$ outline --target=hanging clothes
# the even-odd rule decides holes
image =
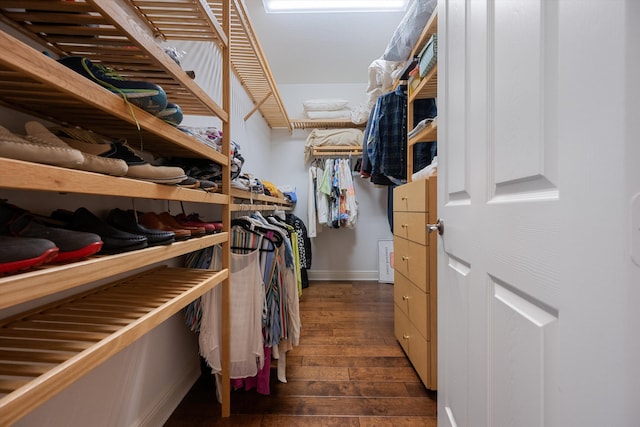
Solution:
[[[393,91],[380,96],[377,101],[365,130],[367,159],[370,163],[368,170],[362,172],[368,174],[373,183],[381,185],[398,185],[406,182],[407,134],[407,85],[400,85]],[[427,118],[433,118],[437,116],[437,106],[434,98],[418,99],[413,103],[414,123],[418,123]],[[414,172],[430,164],[434,150],[431,143],[414,145]]]
[[[316,195],[310,195],[315,201],[316,212],[309,215],[310,219],[317,219],[317,225],[325,226],[329,228],[339,228],[343,227],[354,228],[357,222],[358,207],[350,159],[338,158],[334,159],[330,158],[325,160],[322,177],[320,177],[319,170],[315,165],[315,171],[310,172],[309,177],[316,177],[315,183],[308,185],[316,190]]]
[[[264,354],[262,332],[262,318],[264,295],[259,260],[259,251],[255,250],[247,254],[231,253],[230,264],[230,327],[231,331],[230,340],[230,378],[241,378],[255,376],[264,364]],[[217,286],[202,296],[202,318],[199,339],[200,353],[215,374],[221,372],[220,347],[221,321],[220,316],[221,308],[221,287]]]

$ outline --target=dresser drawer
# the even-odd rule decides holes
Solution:
[[[396,211],[394,214],[394,235],[410,240],[423,245],[429,244],[428,233],[426,227],[428,216],[427,212],[406,212]]]
[[[429,192],[428,180],[419,180],[399,186],[394,189],[393,198],[393,211],[425,212],[425,208],[428,208],[428,190]]]
[[[396,338],[407,355],[417,373],[425,385],[429,384],[431,379],[429,377],[430,372],[429,369],[430,364],[429,355],[430,344],[418,333],[416,329],[406,316],[399,310],[394,310],[394,327]]]
[[[396,309],[400,309],[407,317],[417,330],[426,340],[430,340],[430,330],[428,322],[430,305],[429,304],[429,295],[409,281],[410,280],[400,274],[394,276],[394,301],[396,305]]]
[[[429,263],[427,257],[429,247],[395,236],[394,239],[394,269],[406,277],[417,286],[425,292],[428,292],[429,276]]]

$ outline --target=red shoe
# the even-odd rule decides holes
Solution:
[[[196,227],[203,227],[208,235],[216,232],[217,228],[213,223],[205,222],[200,220],[197,214],[192,214],[188,216],[182,213],[175,216],[175,219],[181,224],[185,226]]]

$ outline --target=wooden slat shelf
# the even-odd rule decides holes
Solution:
[[[363,146],[332,146],[322,145],[320,146],[312,146],[312,155],[317,157],[320,156],[349,156],[354,155],[358,156],[362,154]]]
[[[233,0],[231,10],[231,32],[228,43],[232,68],[238,79],[253,101],[255,108],[246,115],[245,121],[256,111],[260,112],[271,128],[287,128],[291,131],[292,127],[267,61],[258,40],[253,31],[250,20],[241,1]],[[186,0],[180,1],[128,0],[137,9],[152,31],[165,40],[192,40],[205,41],[218,39],[222,42],[222,36],[213,34],[213,26],[198,18],[192,21],[189,17],[191,11],[201,8],[203,3],[207,5],[212,17],[209,21],[215,22],[222,21],[222,1]]]
[[[437,88],[438,66],[439,65],[435,64],[432,70],[429,71],[421,80],[415,90],[411,90],[409,94],[409,102],[412,102],[417,99],[433,98],[437,98]]]
[[[140,30],[147,27],[140,17],[127,12],[121,5],[122,1],[106,0],[88,0],[84,2],[63,2],[56,0],[23,1],[19,0],[2,0],[0,12],[2,20],[48,48],[52,54],[60,56],[73,55],[84,56],[95,62],[100,62],[114,69],[125,78],[134,79],[143,76],[147,80],[161,85],[167,94],[169,101],[179,104],[185,114],[215,115],[225,122],[229,115],[205,93],[186,73],[177,63],[171,59],[157,43],[151,31],[145,32]]]
[[[0,277],[0,309],[12,306],[58,292],[74,288],[90,282],[107,278],[111,276],[124,273],[130,270],[143,267],[228,241],[228,232],[210,235],[161,246],[151,247],[139,250],[113,255],[107,255],[94,256],[78,262],[60,265],[50,264],[31,271],[10,276]]]
[[[0,157],[0,188],[84,194],[152,199],[170,200],[205,203],[224,204],[229,203],[229,197],[224,194],[207,192],[199,189],[189,189],[176,186],[151,183],[122,177],[113,177],[96,173],[82,171],[9,159]],[[24,171],[28,169],[28,175]]]
[[[154,116],[134,106],[125,103],[123,99],[71,70],[39,52],[0,31],[0,49],[14,53],[0,56],[0,102],[9,108],[16,109],[56,122],[92,130],[104,136],[116,139],[124,138],[132,147],[153,152],[163,156],[202,157],[210,158],[221,164],[227,164],[228,159],[209,146],[200,142]]]
[[[217,19],[204,0],[174,0],[158,2],[158,0],[127,0],[142,17],[152,30],[156,34],[167,40],[213,41],[221,46],[228,46],[228,37],[223,31]]]
[[[27,346],[17,339],[0,354],[0,389],[5,395],[0,398],[0,425],[10,425],[148,332],[203,294],[219,284],[228,277],[228,270],[219,271],[172,268],[159,268],[106,285],[82,294],[23,313],[1,322],[0,337],[8,345],[17,331],[37,334]],[[83,314],[82,306],[88,302],[100,303],[119,309],[131,309],[131,313],[123,315],[114,313],[100,317],[83,318],[79,315],[73,322],[54,318],[58,313],[72,311],[78,307],[78,313]],[[103,329],[107,333],[96,341],[85,341],[85,335],[92,334],[95,329]],[[16,363],[16,370],[10,374],[5,373],[10,365]],[[150,300],[154,301],[144,305],[145,309],[141,311],[139,307]],[[65,338],[60,338],[61,333],[68,333]],[[46,322],[39,320],[44,316],[48,318]],[[117,300],[111,299],[112,295],[118,296]]]
[[[339,120],[329,120],[307,119],[293,119],[291,123],[294,129],[311,129],[318,128],[322,129],[343,128],[365,128],[367,123],[357,124],[353,123],[352,121],[347,119]]]
[[[420,142],[431,142],[437,140],[437,120],[433,120],[423,129],[419,133],[412,137],[408,139],[408,146],[410,147]]]
[[[292,210],[292,204],[287,200],[281,198],[269,196],[262,194],[253,193],[248,191],[232,188],[230,192],[230,198],[236,202],[230,204],[230,210],[234,211],[269,210],[273,210],[277,209],[287,211]]]

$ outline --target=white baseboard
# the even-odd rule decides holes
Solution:
[[[194,384],[201,374],[199,363],[191,364],[192,368],[185,372],[181,380],[175,383],[162,398],[149,408],[145,413],[141,414],[134,426],[141,427],[155,427],[164,425]]]
[[[324,270],[307,270],[309,280],[334,281],[344,280],[353,281],[378,281],[378,271],[346,271]]]

